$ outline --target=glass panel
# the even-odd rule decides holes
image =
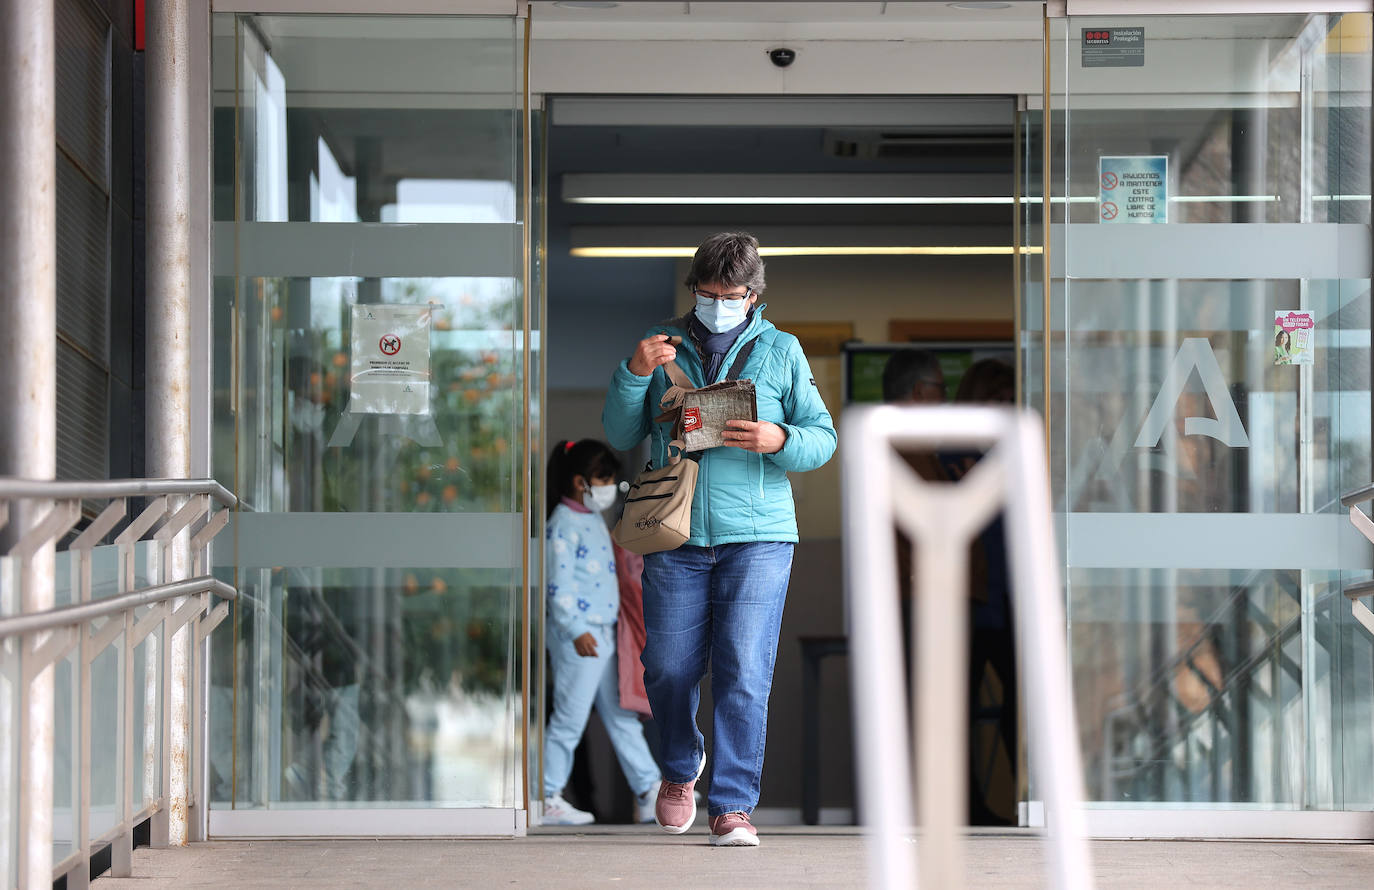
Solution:
[[[104,651],[96,655],[92,664],[91,713],[91,802],[90,833],[92,838],[99,837],[112,830],[119,820],[118,802],[121,785],[119,731],[123,689],[120,654],[124,644],[124,636],[121,632]]]
[[[233,645],[215,647],[211,695],[212,722],[233,725],[232,744],[212,747],[212,799],[238,807],[319,806],[522,806],[519,737],[524,493],[529,453],[523,445],[533,410],[525,404],[524,244],[516,21],[504,18],[227,16],[216,17],[216,318],[233,336],[217,347],[215,465],[243,500],[230,559],[245,596],[234,613]]]
[[[68,657],[57,660],[53,669],[53,730],[52,841],[54,866],[77,850],[75,809],[73,805],[73,791],[80,779],[79,768],[80,745],[77,733],[81,731],[79,716],[80,693],[77,683],[79,672],[75,667],[79,656],[74,650]]]
[[[1062,117],[1051,123],[1063,146],[1067,225],[1057,227],[1052,265],[1064,287],[1064,414],[1051,413],[1052,432],[1066,459],[1055,489],[1063,504],[1073,670],[1090,799],[1113,805],[1209,805],[1347,809],[1367,806],[1374,792],[1367,766],[1374,738],[1368,635],[1352,620],[1340,589],[1369,568],[1371,548],[1345,522],[1339,494],[1370,481],[1369,212],[1369,15],[1334,15],[1073,19],[1057,41],[1065,62]],[[1084,60],[1143,26],[1144,66],[1102,67]]]

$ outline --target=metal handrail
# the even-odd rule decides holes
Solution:
[[[1374,580],[1351,585],[1343,590],[1344,594],[1347,599],[1356,600],[1367,596],[1374,595]]]
[[[226,526],[239,499],[214,479],[39,480],[0,476],[0,527],[8,524],[9,554],[19,569],[0,580],[19,584],[17,602],[27,603],[31,611],[0,617],[0,633],[22,698],[57,663],[71,658],[71,852],[54,863],[52,768],[20,770],[15,853],[23,886],[37,886],[50,863],[52,880],[64,879],[72,890],[89,886],[89,862],[97,846],[108,841],[112,877],[131,877],[134,826],[148,818],[152,846],[206,839],[209,787],[208,748],[209,636],[226,617],[237,590],[211,574],[210,543]],[[112,649],[118,652],[122,690],[119,696],[116,770],[117,824],[97,838],[92,831],[92,745],[107,743],[91,736],[93,671],[96,660]],[[51,764],[54,754],[52,733],[44,744],[42,707],[34,718],[21,698],[19,723],[12,736],[21,748],[19,760]],[[102,541],[118,553],[117,593],[96,600],[91,568]],[[139,652],[150,688],[143,704],[143,731],[153,746],[144,750],[141,770],[135,762],[135,659]],[[55,562],[58,556],[71,558],[72,602],[52,607]],[[136,567],[141,543],[154,545],[149,557],[152,586],[139,588]],[[83,502],[109,502],[94,515],[83,518]],[[26,586],[48,593],[29,600]],[[130,500],[145,501],[131,516]],[[141,775],[141,789],[136,796],[135,773]],[[26,503],[38,510],[11,510]]]
[[[234,599],[237,595],[236,588],[208,575],[196,578],[160,585],[95,601],[62,606],[45,611],[0,618],[0,639],[15,635],[38,632],[81,624],[98,618],[116,615],[130,609],[209,591],[225,599]]]
[[[0,477],[0,500],[21,499],[107,499],[126,497],[149,497],[167,495],[207,495],[225,507],[235,507],[239,499],[214,479],[126,479],[91,481],[35,480],[13,477]]]
[[[1350,507],[1368,500],[1374,499],[1374,483],[1370,484],[1342,495],[1340,499],[1341,506]]]
[[[1345,494],[1341,498],[1341,504],[1349,509],[1349,519],[1363,537],[1374,544],[1374,522],[1356,505],[1374,498],[1374,482]],[[1350,601],[1352,616],[1364,626],[1370,633],[1374,635],[1374,611],[1359,601],[1360,596],[1371,594],[1369,582],[1353,585],[1344,592]]]

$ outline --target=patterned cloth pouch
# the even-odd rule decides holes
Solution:
[[[724,444],[723,433],[729,420],[757,421],[757,406],[754,383],[749,380],[728,380],[709,386],[684,392],[681,405],[682,438],[687,452],[701,451]]]

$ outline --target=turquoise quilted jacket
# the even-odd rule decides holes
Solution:
[[[787,473],[810,471],[828,462],[836,447],[836,433],[798,339],[763,319],[764,304],[760,304],[724,359],[717,380],[704,381],[702,363],[681,318],[658,325],[644,335],[665,334],[684,338],[675,359],[695,387],[723,380],[746,342],[757,341],[738,377],[755,382],[759,420],[777,423],[786,433],[786,443],[778,453],[762,455],[725,445],[699,453],[699,471],[692,512],[691,546],[712,546],[729,543],[764,541],[796,542],[798,538],[794,503]],[[651,457],[654,468],[666,464],[672,424],[653,422],[660,412],[659,401],[670,385],[665,369],[657,368],[645,378],[631,372],[625,359],[613,374],[602,419],[608,441],[619,450],[632,450],[647,435],[651,437]]]

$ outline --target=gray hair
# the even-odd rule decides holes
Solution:
[[[709,236],[695,252],[685,284],[691,291],[705,283],[717,283],[730,288],[744,286],[755,294],[762,294],[766,286],[764,265],[758,253],[758,241],[752,234],[741,232],[721,232]]]
[[[885,364],[882,376],[883,399],[888,402],[898,401],[907,397],[918,383],[926,383],[944,387],[943,371],[936,356],[928,350],[912,348],[903,348],[893,353]]]

